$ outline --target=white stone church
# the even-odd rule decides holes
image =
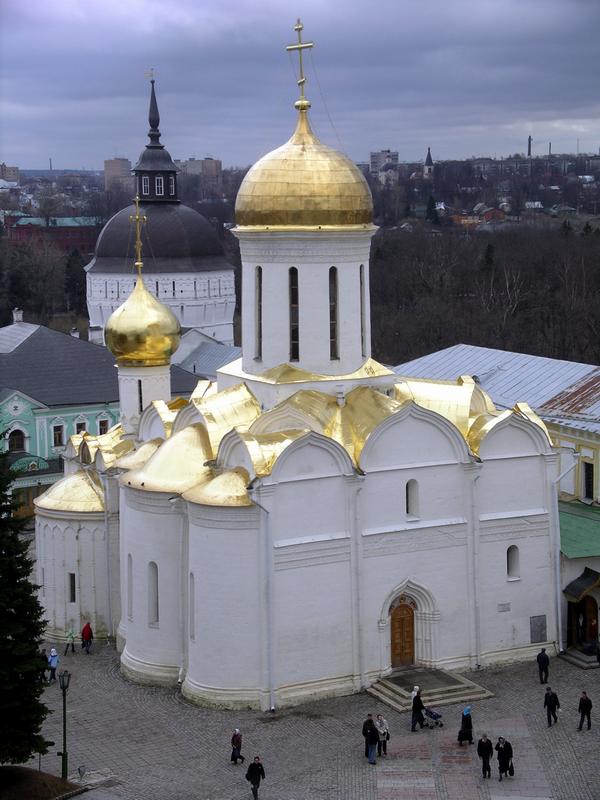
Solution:
[[[117,635],[123,673],[137,682],[181,686],[185,696],[199,703],[268,709],[317,697],[358,691],[403,665],[459,669],[531,656],[556,638],[556,456],[543,423],[524,402],[501,412],[468,375],[453,382],[403,379],[370,357],[369,251],[373,234],[371,193],[361,173],[348,158],[320,142],[310,128],[303,78],[292,139],[257,162],[247,175],[237,197],[235,231],[242,253],[242,358],[220,369],[216,383],[201,381],[189,401],[171,396],[168,363],[179,342],[179,322],[139,279],[131,295],[106,323],[106,340],[117,361],[121,394],[121,423],[103,436],[79,435],[69,445],[66,476],[37,500],[36,537],[39,581],[50,636],[60,638],[68,625],[90,620],[98,635]]]

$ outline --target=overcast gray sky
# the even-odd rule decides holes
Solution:
[[[295,41],[294,18],[302,16],[305,38],[316,42],[306,63],[313,124],[320,138],[358,160],[367,160],[370,149],[397,148],[401,160],[422,159],[429,144],[435,159],[461,158],[473,155],[502,155],[525,150],[528,133],[534,137],[534,152],[546,153],[550,139],[554,152],[579,150],[597,153],[600,143],[600,0],[301,0],[59,0],[0,0],[0,160],[25,168],[44,168],[51,156],[55,168],[102,168],[103,160],[120,154],[134,160],[146,142],[148,87],[144,72],[154,66],[163,140],[174,158],[214,156],[228,166],[248,164],[289,138],[294,124],[295,68],[284,46]]]

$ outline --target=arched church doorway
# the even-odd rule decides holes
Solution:
[[[391,659],[391,668],[396,668],[411,665],[415,662],[415,616],[416,602],[405,595],[400,595],[392,604],[390,608]]]

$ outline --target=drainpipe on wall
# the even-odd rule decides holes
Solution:
[[[555,546],[555,575],[556,597],[557,629],[559,654],[564,652],[563,641],[561,604],[561,591],[560,568],[561,547],[560,524],[558,501],[559,487],[560,481],[576,467],[579,461],[580,456],[580,452],[573,452],[573,463],[561,473],[552,481],[553,489],[553,496],[552,500],[553,504]]]
[[[250,487],[249,494],[253,503],[264,513],[265,535],[264,559],[265,579],[266,630],[267,658],[267,679],[269,695],[269,707],[271,712],[275,711],[274,663],[274,653],[273,636],[274,630],[273,607],[273,547],[270,520],[270,512],[255,498],[256,487]]]
[[[476,667],[478,670],[481,666],[481,637],[480,624],[479,601],[479,583],[478,572],[479,544],[480,530],[478,505],[476,501],[476,486],[481,474],[472,475],[471,485],[470,512],[472,523],[473,546],[472,553],[473,600],[474,601],[475,655]]]
[[[110,531],[108,505],[109,500],[108,477],[104,472],[100,476],[104,491],[104,520],[106,536],[107,573],[108,594],[107,599],[108,622],[109,636],[114,636],[116,632],[113,629],[112,598],[112,578],[111,563],[110,540]]]

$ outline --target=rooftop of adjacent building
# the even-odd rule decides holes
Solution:
[[[32,226],[48,228],[65,227],[77,227],[98,226],[102,224],[102,219],[99,217],[91,217],[87,216],[75,217],[71,216],[67,217],[57,217],[55,216],[47,218],[43,217],[32,217],[21,215],[19,219],[13,223],[16,226]]]
[[[600,366],[593,365],[465,344],[458,344],[397,366],[393,369],[398,375],[446,380],[458,374],[472,375],[499,407],[511,408],[519,398],[527,398],[528,402],[546,421],[600,434]]]
[[[114,356],[104,347],[40,325],[19,321],[0,329],[0,398],[17,390],[45,406],[62,406],[118,402],[119,398],[117,375]],[[192,392],[200,376],[192,374],[179,367],[171,365],[172,389],[174,393],[187,394]]]
[[[559,506],[561,541],[561,552],[569,558],[576,558],[600,556],[600,507],[576,501],[566,502],[560,501]]]

